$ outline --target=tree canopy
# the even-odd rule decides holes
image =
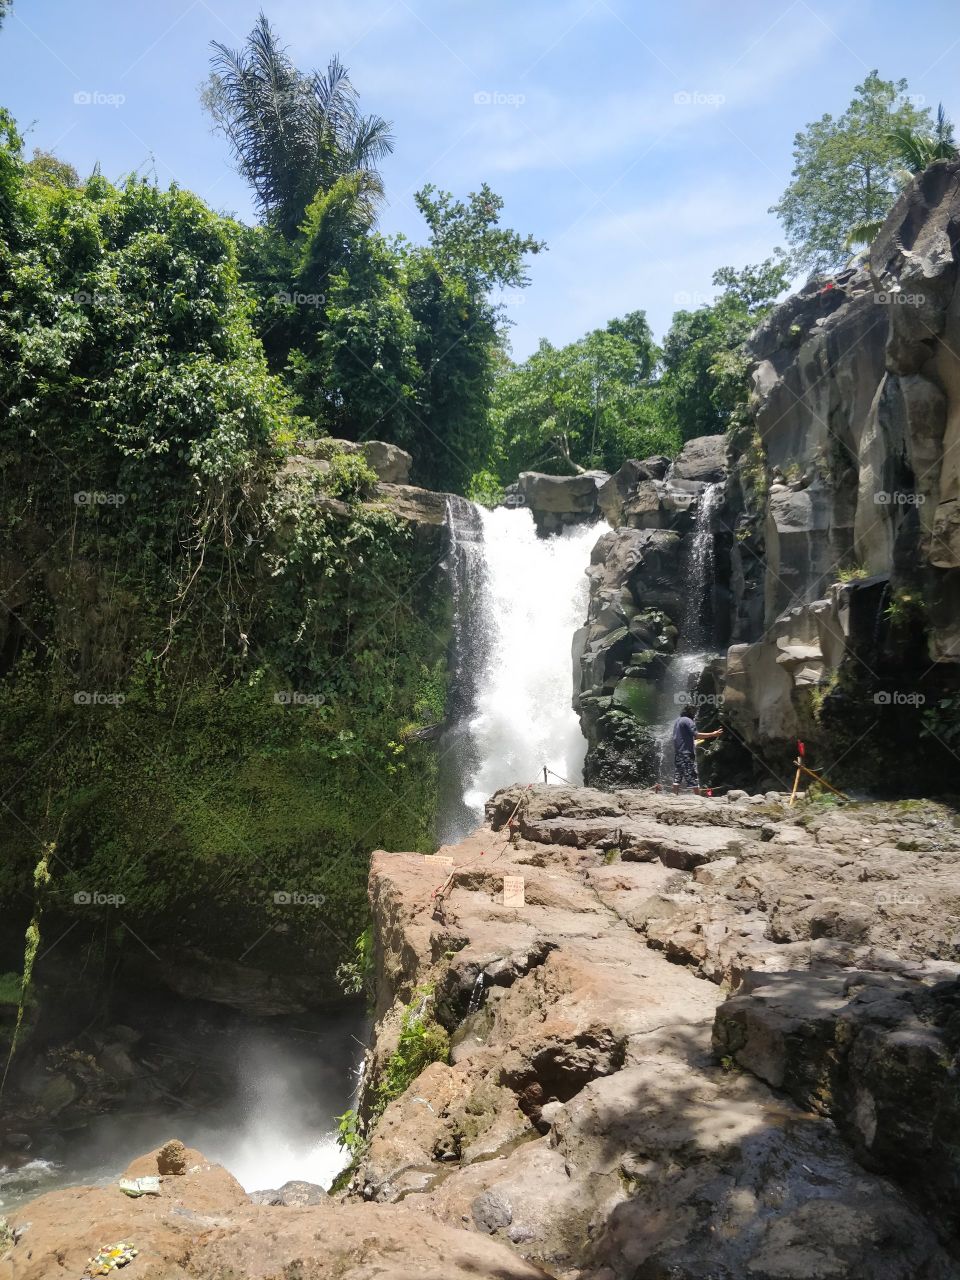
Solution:
[[[898,173],[902,166],[902,152],[895,135],[931,132],[934,128],[929,109],[911,101],[906,80],[883,80],[875,69],[855,89],[854,98],[839,118],[827,113],[798,133],[794,140],[792,181],[771,211],[779,216],[799,264],[814,271],[839,267],[848,255],[848,232],[857,224],[874,224],[888,213],[900,188]]]

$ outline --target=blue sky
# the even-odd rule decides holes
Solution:
[[[912,93],[960,118],[955,69],[960,52],[960,14],[954,3],[918,0],[906,12],[901,0],[770,0],[635,2],[606,0],[264,0],[263,7],[302,67],[323,66],[334,51],[346,62],[365,107],[394,121],[396,150],[384,167],[389,201],[380,219],[383,230],[421,239],[424,231],[411,196],[426,180],[462,196],[486,181],[506,199],[506,221],[547,241],[550,249],[533,263],[531,288],[511,300],[513,354],[522,359],[542,336],[561,344],[631,309],[644,308],[659,335],[675,309],[710,299],[712,270],[759,260],[783,239],[769,208],[789,180],[794,132],[826,111],[842,112],[856,83],[874,66],[887,78],[907,77]],[[200,107],[197,90],[208,71],[209,40],[239,46],[262,5],[259,0],[17,0],[0,37],[0,100],[29,132],[27,146],[53,150],[86,174],[97,160],[111,179],[135,169],[194,190],[217,208],[251,219],[249,195]]]

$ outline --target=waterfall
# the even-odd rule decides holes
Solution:
[[[472,516],[458,508],[451,511],[451,545],[461,548],[453,582],[457,618],[454,631],[459,650],[454,661],[453,720],[441,743],[445,799],[441,809],[440,838],[445,844],[466,834],[481,820],[483,803],[498,787],[541,780],[544,766],[571,782],[580,783],[586,746],[572,704],[572,640],[586,613],[588,587],[586,572],[593,544],[607,526],[575,526],[554,537],[539,538],[530,511],[503,507],[491,512],[472,508]],[[482,537],[478,540],[469,534],[470,521],[478,516]]]
[[[681,582],[686,595],[681,619],[678,645],[663,685],[659,723],[654,727],[659,749],[661,781],[671,781],[673,765],[672,727],[686,699],[692,697],[700,676],[710,659],[713,636],[714,538],[713,523],[717,508],[723,502],[724,488],[722,481],[705,485],[697,501],[693,528],[687,538]]]
[[[713,521],[716,508],[722,503],[724,487],[720,481],[706,485],[697,501],[694,527],[689,539],[683,581],[689,589],[681,622],[679,649],[685,653],[700,652],[710,647],[713,633],[713,586],[714,546]]]

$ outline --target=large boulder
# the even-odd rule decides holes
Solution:
[[[405,485],[409,483],[412,455],[393,443],[375,440],[353,441],[334,438],[316,438],[299,441],[299,452],[304,456],[327,462],[335,453],[362,454],[380,481],[390,484]]]
[[[518,480],[518,494],[521,504],[530,508],[540,534],[549,534],[557,532],[567,525],[592,522],[599,518],[600,510],[598,494],[601,488],[609,478],[606,472],[593,471],[571,476],[558,476],[535,472],[522,472]]]
[[[686,442],[680,454],[673,464],[670,474],[672,479],[712,483],[722,480],[726,474],[727,460],[727,437],[722,434],[698,437]]]

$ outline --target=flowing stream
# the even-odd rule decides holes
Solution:
[[[460,585],[457,628],[460,655],[473,664],[470,672],[456,671],[462,702],[442,745],[447,769],[447,795],[440,821],[440,838],[445,844],[466,834],[482,819],[483,802],[501,786],[542,780],[544,765],[557,777],[579,784],[586,746],[572,703],[573,684],[571,647],[573,636],[586,615],[588,588],[586,573],[593,545],[607,525],[578,525],[550,538],[538,538],[532,516],[528,509],[503,507],[489,512],[472,507],[452,512],[451,540],[461,548],[459,573],[466,567],[468,582]]]
[[[714,518],[718,505],[723,502],[724,485],[719,482],[706,485],[698,497],[693,528],[688,538],[681,585],[686,593],[678,646],[663,684],[660,701],[660,718],[655,730],[659,750],[661,783],[673,782],[672,726],[683,705],[696,708],[696,687],[700,676],[713,656],[708,647],[713,634]]]

